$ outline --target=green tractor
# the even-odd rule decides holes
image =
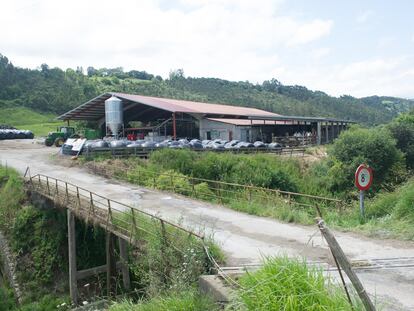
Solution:
[[[53,144],[57,147],[61,147],[68,138],[79,138],[79,135],[75,134],[75,130],[73,127],[61,126],[62,127],[58,127],[56,132],[49,132],[48,136],[46,137],[45,144],[47,146],[52,146]]]

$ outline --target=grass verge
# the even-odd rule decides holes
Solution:
[[[304,260],[298,259],[290,259],[286,257],[270,257],[265,259],[263,267],[255,272],[247,273],[238,280],[242,288],[238,290],[238,298],[232,303],[231,310],[274,310],[297,311],[341,310],[346,311],[357,310],[364,310],[358,299],[353,298],[354,309],[352,309],[342,288],[338,287],[330,278],[324,276],[323,271],[314,267],[308,266]]]

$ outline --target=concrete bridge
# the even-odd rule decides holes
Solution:
[[[69,263],[69,284],[71,300],[75,304],[79,302],[78,281],[102,273],[106,273],[107,292],[109,297],[114,295],[117,276],[117,271],[121,272],[124,290],[129,290],[131,285],[129,276],[127,244],[138,246],[140,233],[145,232],[145,234],[154,236],[161,233],[163,242],[177,249],[173,244],[172,239],[168,236],[171,231],[178,230],[203,241],[204,237],[177,225],[133,207],[97,194],[78,186],[59,179],[40,174],[30,176],[29,171],[25,172],[26,188],[32,201],[57,208],[67,210],[68,245]],[[75,219],[100,227],[106,231],[106,265],[78,271],[77,267]],[[115,258],[115,238],[118,238],[119,250],[119,261]]]

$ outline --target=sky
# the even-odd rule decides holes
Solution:
[[[143,70],[166,78],[171,70],[182,68],[186,76],[197,77],[213,77],[237,81],[248,81],[258,83],[274,78],[287,85],[302,85],[314,90],[320,90],[334,96],[349,95],[360,97],[374,95],[384,95],[414,98],[414,1],[408,0],[342,0],[116,0],[1,0],[0,37],[0,53],[8,57],[15,66],[37,68],[43,63],[47,63],[50,67],[71,68],[92,66],[96,68],[107,67],[122,67],[126,70]]]

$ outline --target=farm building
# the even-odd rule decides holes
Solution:
[[[329,142],[338,136],[341,131],[346,128],[350,121],[327,118],[285,116],[266,111],[253,108],[162,98],[112,92],[100,95],[58,117],[58,119],[66,121],[74,120],[93,121],[97,123],[102,132],[102,136],[114,136],[145,139],[159,141],[169,138],[174,139],[185,138],[239,140],[252,142],[258,140],[265,142],[277,142],[281,140],[301,140],[320,144]]]

